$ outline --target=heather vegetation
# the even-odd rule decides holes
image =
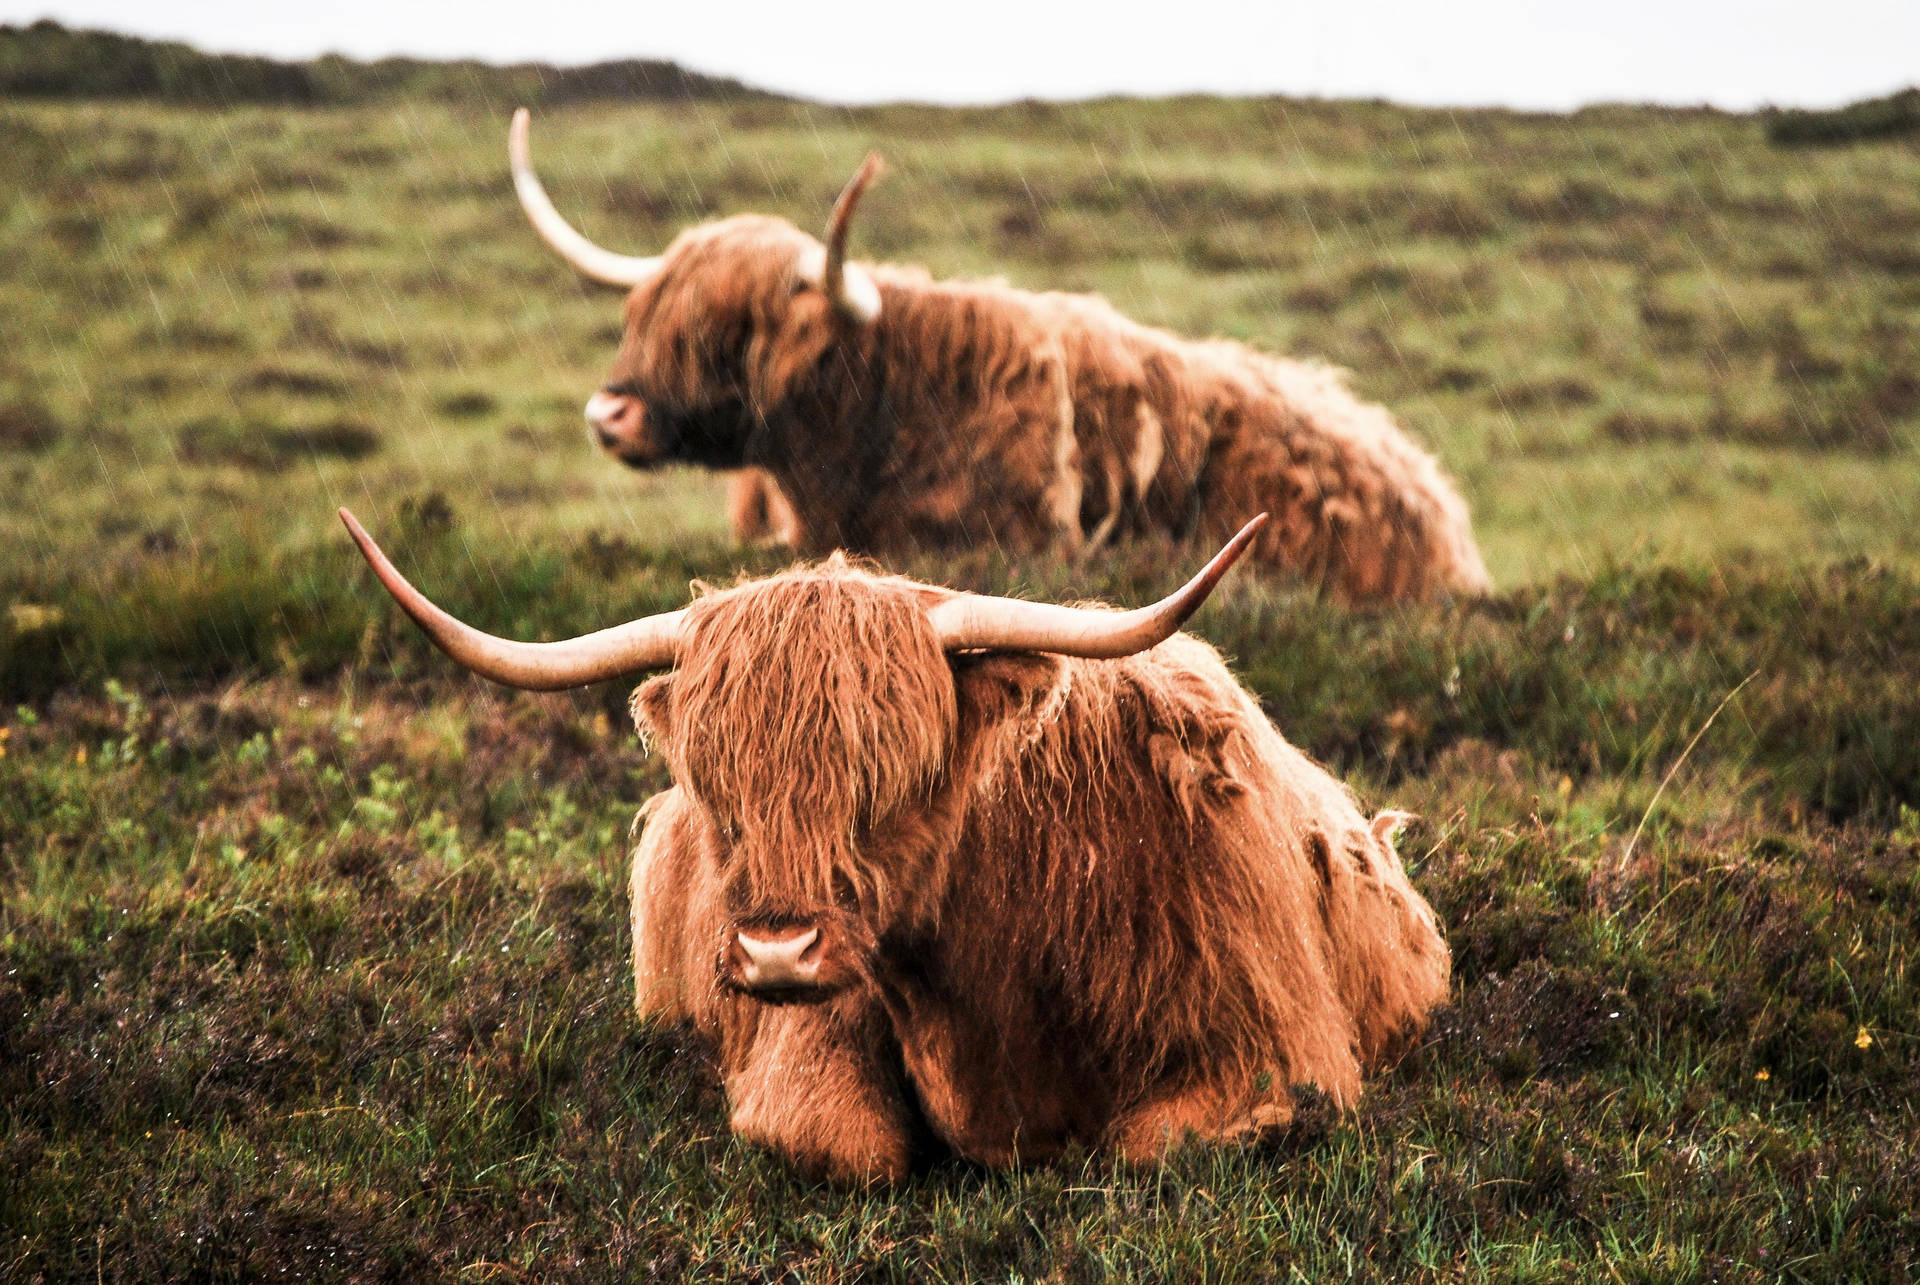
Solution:
[[[630,1016],[624,871],[628,821],[665,774],[632,738],[618,685],[560,697],[504,693],[458,676],[378,596],[331,514],[351,504],[423,586],[485,627],[531,638],[587,630],[784,561],[728,548],[714,478],[623,473],[585,445],[578,409],[617,338],[617,300],[575,283],[524,226],[505,177],[504,124],[522,86],[474,75],[459,96],[407,89],[321,108],[0,99],[0,480],[0,1279],[1568,1280],[1898,1279],[1920,1269],[1920,991],[1920,150],[1898,136],[1810,150],[1772,146],[1767,118],[1615,107],[1556,117],[1269,99],[843,110],[751,97],[574,106],[536,114],[536,148],[559,204],[606,244],[655,249],[690,219],[755,208],[813,225],[868,147],[892,161],[856,233],[865,254],[1102,293],[1142,319],[1343,363],[1460,477],[1499,590],[1493,600],[1350,614],[1285,584],[1232,581],[1194,626],[1228,651],[1281,728],[1381,804],[1421,813],[1402,846],[1457,952],[1455,995],[1426,1043],[1345,1116],[1305,1093],[1295,1126],[1248,1149],[1191,1148],[1163,1166],[1127,1171],[1096,1157],[1009,1174],[940,1165],[893,1189],[822,1189],[730,1137],[705,1050]],[[902,563],[919,577],[999,592],[1136,601],[1169,585],[1198,552],[1125,547],[1073,567],[978,554]]]

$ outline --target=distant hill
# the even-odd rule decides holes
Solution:
[[[1824,111],[1782,110],[1770,115],[1767,128],[1770,140],[1781,145],[1833,145],[1868,139],[1920,133],[1920,87],[1913,87],[1886,96],[1863,100],[1838,108]]]
[[[665,60],[629,59],[564,69],[536,62],[499,66],[473,60],[445,62],[396,57],[367,63],[334,54],[300,63],[253,56],[205,53],[183,43],[156,41],[99,30],[74,30],[48,19],[26,26],[0,25],[0,97],[132,99],[209,105],[231,103],[349,104],[396,96],[450,98],[501,96],[536,104],[606,100],[653,101],[772,99],[778,96],[731,79],[704,75]]]

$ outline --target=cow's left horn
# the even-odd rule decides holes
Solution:
[[[874,322],[881,310],[881,298],[876,284],[863,269],[846,261],[846,246],[853,212],[865,190],[884,168],[881,156],[870,153],[835,202],[823,239],[823,249],[809,252],[800,268],[802,278],[822,291],[834,305],[855,321],[864,324]]]
[[[1029,651],[1101,659],[1124,657],[1151,648],[1175,633],[1203,602],[1248,547],[1268,517],[1262,512],[1246,524],[1187,585],[1156,604],[1121,613],[974,595],[959,595],[934,607],[928,615],[945,650]]]
[[[659,271],[663,258],[621,255],[598,246],[571,227],[557,211],[532,168],[530,153],[530,115],[526,108],[517,109],[512,120],[509,137],[510,163],[517,196],[536,231],[557,253],[583,275],[601,283],[622,287],[633,287]]]
[[[386,589],[438,647],[471,671],[504,685],[531,690],[562,690],[672,665],[684,633],[684,610],[653,616],[569,640],[534,644],[506,640],[475,630],[438,607],[411,585],[397,570],[349,511],[342,507],[338,513],[359,548]]]

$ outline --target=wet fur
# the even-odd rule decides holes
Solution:
[[[996,543],[1016,549],[1073,551],[1129,535],[1192,535],[1217,543],[1262,509],[1275,515],[1255,553],[1353,603],[1486,590],[1488,582],[1459,492],[1383,408],[1354,398],[1338,371],[1266,355],[1227,341],[1196,342],[1131,322],[1096,297],[1025,292],[994,282],[940,282],[913,268],[869,267],[884,300],[879,320],[863,327],[839,315],[817,291],[797,287],[794,264],[813,240],[782,220],[749,214],[690,229],[670,246],[663,270],[628,297],[626,335],[607,384],[647,404],[647,432],[621,456],[638,467],[668,459],[761,467],[793,508],[792,532],[801,548],[883,550]]]
[[[1189,1136],[1227,1137],[1286,1119],[1289,1084],[1310,1083],[1351,1104],[1366,1070],[1392,1058],[1446,993],[1450,960],[1429,908],[1409,884],[1390,840],[1399,813],[1367,821],[1343,786],[1285,742],[1206,644],[1182,634],[1129,660],[1099,662],[1026,655],[942,655],[924,613],[944,592],[833,561],[711,595],[694,604],[695,636],[678,669],[636,692],[635,717],[671,766],[676,786],[648,803],[633,871],[634,964],[639,1011],[690,1021],[718,1041],[735,1129],[830,1175],[856,1177],[902,1173],[923,1134],[981,1163],[1042,1159],[1076,1143],[1146,1158]],[[773,1006],[720,986],[714,964],[729,924],[789,918],[827,921],[858,970],[858,981],[823,1004]]]

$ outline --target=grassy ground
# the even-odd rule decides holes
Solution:
[[[1232,584],[1201,617],[1288,734],[1351,778],[1368,801],[1424,815],[1405,845],[1457,951],[1457,992],[1429,1042],[1344,1118],[1309,1100],[1288,1135],[1127,1173],[1093,1158],[1011,1175],[944,1167],[886,1191],[821,1190],[729,1138],[704,1051],[629,1016],[622,850],[633,808],[663,781],[622,722],[623,691],[510,696],[455,677],[376,597],[331,517],[350,502],[428,588],[490,628],[550,637],[684,601],[686,582],[779,564],[724,548],[712,478],[619,472],[582,443],[577,409],[614,344],[615,300],[575,285],[525,228],[503,176],[506,103],[397,102],[309,111],[1,102],[0,353],[0,914],[0,1279],[1319,1279],[1896,1279],[1920,1269],[1920,993],[1920,536],[1920,150],[1897,140],[1822,152],[1772,150],[1755,118],[1612,109],[1562,119],[1250,100],[850,112],[769,102],[566,110],[536,120],[536,147],[560,205],[610,245],[656,248],[687,219],[754,207],[814,222],[867,146],[894,162],[859,225],[867,252],[1037,285],[1098,288],[1139,317],[1349,364],[1362,391],[1393,404],[1461,479],[1502,594],[1490,603],[1349,616],[1284,587]],[[1122,550],[1078,570],[976,556],[905,569],[966,586],[1135,601],[1173,578],[1155,550]]]

